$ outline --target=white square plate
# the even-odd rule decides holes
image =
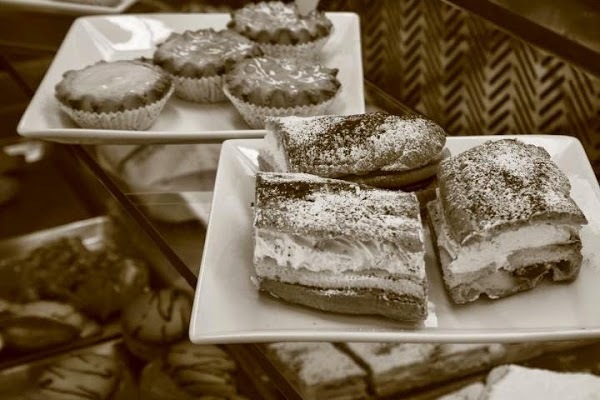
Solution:
[[[143,15],[105,16],[84,17],[75,21],[20,122],[17,131],[23,136],[69,143],[110,143],[207,142],[235,138],[263,137],[265,130],[254,130],[249,128],[232,104],[228,102],[206,105],[183,101],[173,96],[163,110],[156,123],[147,131],[106,130],[77,128],[71,120],[61,112],[54,96],[54,87],[61,79],[64,72],[71,69],[79,69],[100,60],[132,59],[143,56],[152,57],[156,44],[165,40],[171,32],[208,28],[223,29],[230,19],[229,14],[149,14]],[[339,69],[338,78],[342,84],[341,94],[329,110],[333,114],[352,114],[363,113],[365,109],[359,22],[358,15],[351,13],[327,13],[334,26],[334,32],[322,51],[321,63]]]
[[[433,306],[428,320],[420,327],[412,327],[390,320],[374,317],[350,316],[322,312],[284,302],[258,291],[251,281],[253,273],[252,210],[255,189],[254,176],[257,169],[257,151],[263,140],[233,140],[224,143],[219,164],[208,231],[192,315],[190,330],[190,339],[198,343],[219,342],[304,341],[396,341],[429,342],[515,342],[533,340],[555,340],[600,336],[600,217],[600,189],[580,142],[576,139],[564,136],[523,135],[518,137],[525,142],[545,147],[573,184],[571,194],[590,222],[581,231],[584,261],[578,279],[570,284],[542,284],[533,290],[495,301],[478,301],[469,305],[455,306],[447,297],[429,238],[426,259],[430,290],[429,299]],[[489,139],[505,138],[508,136],[448,137],[447,147],[455,155]]]
[[[138,0],[122,0],[117,4],[113,6],[103,6],[69,2],[57,0],[0,0],[0,4],[22,9],[24,8],[30,11],[50,12],[55,13],[71,15],[106,14],[117,14],[123,12]]]

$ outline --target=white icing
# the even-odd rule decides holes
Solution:
[[[589,374],[579,373],[559,373],[551,371],[538,369],[531,369],[514,365],[494,369],[488,377],[486,400],[516,399],[539,400],[600,400],[600,377]]]
[[[263,146],[260,151],[266,153],[268,160],[274,164],[270,166],[276,171],[284,172],[288,172],[288,168],[285,149],[283,148],[280,140],[278,140],[277,136],[274,132],[268,131],[264,137]]]
[[[302,382],[308,385],[324,384],[350,378],[361,377],[365,376],[365,372],[348,356],[337,349],[330,343],[320,342],[312,343],[308,343],[288,342],[290,343],[275,343],[268,345],[276,354],[282,363],[297,368],[298,376]]]
[[[511,271],[511,266],[508,262],[508,258],[512,253],[521,250],[568,242],[571,236],[579,232],[580,225],[572,225],[534,224],[520,227],[516,229],[503,232],[484,240],[463,246],[459,245],[451,238],[442,212],[440,212],[440,231],[438,235],[438,243],[448,251],[453,260],[447,267],[454,274],[473,272],[492,265],[496,270],[503,269]]]
[[[264,259],[257,259],[255,262],[255,269],[256,273],[259,278],[270,279],[291,284],[297,284],[324,289],[333,288],[364,289],[378,289],[401,295],[411,295],[423,299],[426,295],[426,287],[424,283],[424,278],[421,280],[412,280],[404,278],[399,278],[393,279],[385,274],[362,274],[350,271],[339,273],[314,272],[303,268],[295,269],[283,268],[277,265],[274,260]]]
[[[406,367],[426,363],[435,352],[438,345],[427,343],[347,343],[350,350],[356,354],[368,364],[375,374],[380,374],[388,372],[398,368]]]
[[[295,235],[261,229],[257,229],[254,254],[257,259],[268,257],[274,259],[278,265],[298,270],[301,268],[316,272],[323,271],[339,273],[347,271],[382,270],[392,274],[410,274],[422,278],[425,274],[424,252],[408,252],[395,243],[387,240],[360,240],[349,237],[327,238],[319,238]]]
[[[73,96],[76,98],[81,96],[92,95],[103,98],[119,98],[128,93],[134,93],[142,94],[148,92],[156,83],[160,77],[158,72],[151,68],[143,65],[127,62],[113,62],[111,63],[101,63],[77,72],[72,82],[71,88]]]

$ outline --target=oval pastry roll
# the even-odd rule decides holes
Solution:
[[[153,57],[154,63],[162,68],[170,74],[175,84],[175,92],[177,96],[186,100],[204,103],[213,103],[227,100],[222,91],[222,79],[226,69],[242,59],[261,55],[261,51],[255,43],[232,31],[208,29],[203,29],[195,31],[186,31],[180,34],[175,32],[164,42],[157,47]]]
[[[338,69],[326,67],[307,60],[288,58],[277,58],[265,56],[244,60],[235,65],[233,69],[226,74],[224,80],[224,92],[241,114],[246,122],[253,128],[263,128],[267,116],[285,116],[294,115],[305,116],[325,114],[330,107],[341,90],[341,85],[337,78]]]
[[[149,361],[161,355],[169,345],[186,337],[189,326],[192,303],[191,297],[188,293],[178,289],[163,289],[142,294],[126,307],[121,316],[121,324],[125,343],[130,351],[140,359]]]
[[[173,87],[170,77],[158,67],[143,61],[132,60],[128,61],[99,62],[79,70],[71,70],[64,73],[63,78],[55,87],[55,95],[59,102],[62,110],[81,128],[102,129],[146,130],[155,122],[173,91]]]
[[[388,189],[401,189],[405,191],[420,189],[430,184],[434,179],[439,162],[450,153],[445,149],[446,135],[443,129],[434,122],[424,117],[415,115],[399,116],[383,113],[372,113],[352,115],[331,115],[308,117],[290,117],[268,118],[265,127],[267,131],[259,159],[262,169],[280,172],[296,172],[307,173],[329,178],[336,178]]]
[[[264,54],[279,57],[306,57],[311,58],[317,56],[333,31],[333,25],[323,12],[314,10],[306,15],[301,15],[294,3],[284,3],[280,1],[271,1],[250,4],[233,12],[228,27],[233,30],[258,43]]]

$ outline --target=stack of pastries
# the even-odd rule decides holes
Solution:
[[[233,12],[227,29],[217,30],[210,28],[174,32],[163,42],[158,45],[150,59],[107,61],[100,61],[80,69],[65,72],[62,79],[56,86],[55,95],[61,109],[78,127],[93,129],[147,130],[155,123],[173,93],[184,101],[204,104],[225,102],[228,98],[251,128],[263,128],[266,117],[272,115],[319,115],[327,112],[341,90],[341,85],[337,78],[337,68],[323,66],[318,60],[322,48],[333,32],[333,25],[324,13],[316,10],[305,15],[300,13],[295,4],[277,1],[249,4]]]
[[[577,278],[582,261],[580,229],[588,220],[570,196],[570,182],[543,148],[512,139],[488,141],[452,157],[445,148],[446,137],[442,128],[424,117],[374,113],[346,116],[270,117],[266,124],[267,132],[259,151],[254,208],[254,266],[259,289],[287,301],[322,310],[353,314],[376,314],[403,321],[421,322],[427,318],[427,279],[424,260],[424,233],[419,210],[427,208],[436,251],[450,299],[458,304],[474,301],[483,294],[492,300],[532,288],[547,275],[554,281],[571,281]]]

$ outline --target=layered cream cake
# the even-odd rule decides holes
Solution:
[[[441,162],[438,174],[438,200],[430,203],[428,207],[433,232],[437,238],[437,245],[445,283],[451,298],[458,304],[473,301],[483,294],[494,299],[532,288],[547,274],[555,281],[572,281],[578,276],[582,258],[579,234],[582,225],[587,223],[586,218],[571,197],[569,180],[552,161],[547,150],[512,138],[487,142]]]
[[[308,343],[275,343],[266,345],[266,354],[273,363],[292,384],[304,400],[326,399],[335,400],[351,400],[368,398],[366,388],[366,373],[347,355],[337,349],[333,344],[324,342]]]
[[[435,383],[459,377],[497,365],[504,359],[505,349],[501,344],[445,344],[421,343],[417,344],[403,343],[346,343],[344,345],[357,361],[367,369],[373,391],[379,396],[387,396]]]
[[[327,311],[354,314],[376,314],[399,320],[418,321],[425,319],[427,312],[427,288],[419,204],[414,194],[370,188],[354,183],[301,174],[259,172],[256,177],[256,195],[254,207],[254,265],[259,288],[283,300]]]
[[[330,178],[335,178],[362,183],[381,188],[400,188],[404,190],[421,187],[434,180],[439,161],[449,154],[444,148],[446,139],[445,131],[432,121],[420,116],[399,116],[383,113],[371,113],[352,115],[328,115],[312,117],[274,117],[267,119],[264,145],[260,152],[261,168],[280,172],[303,172]]]
[[[521,399],[534,400],[600,400],[600,377],[586,373],[561,373],[547,370],[528,368],[516,365],[505,365],[493,369],[488,375],[485,387],[480,395],[479,400]]]

